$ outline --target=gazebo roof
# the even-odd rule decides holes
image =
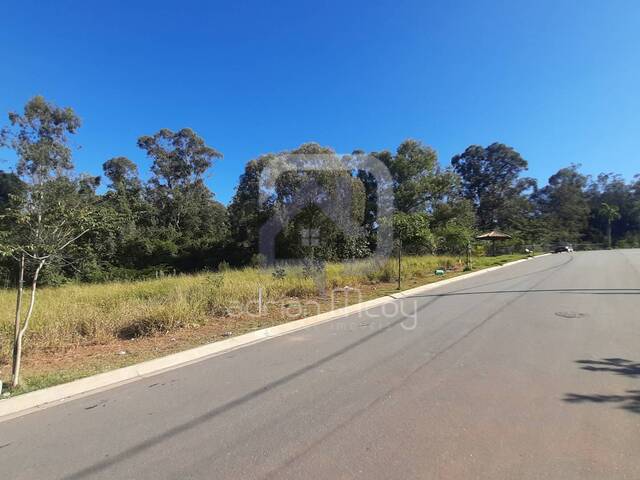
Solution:
[[[497,230],[494,230],[477,236],[476,237],[477,240],[503,240],[510,239],[513,237],[509,235],[504,233]]]

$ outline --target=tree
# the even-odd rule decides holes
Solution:
[[[170,190],[180,186],[188,186],[200,182],[207,170],[211,168],[215,159],[222,158],[222,154],[215,149],[206,145],[203,139],[192,130],[188,128],[184,128],[176,132],[166,129],[162,129],[152,136],[143,136],[138,139],[138,146],[147,152],[147,155],[153,159],[151,170],[154,175],[151,182],[158,186],[164,185]]]
[[[416,213],[410,214],[402,212],[397,212],[393,217],[394,237],[402,242],[402,248],[404,252],[414,254],[434,253],[436,246],[435,239],[429,227],[429,219],[427,213]]]
[[[451,183],[447,191],[442,194],[434,203],[434,207],[430,217],[430,227],[436,238],[437,252],[444,253],[460,254],[467,251],[469,244],[475,235],[476,216],[473,204],[462,193],[459,175],[452,173]]]
[[[259,243],[262,227],[269,223],[268,237],[274,234],[273,244],[268,238],[269,248],[274,247],[276,256],[280,258],[304,258],[313,254],[314,258],[329,259],[362,257],[370,253],[367,235],[369,231],[362,227],[365,221],[366,195],[364,184],[355,176],[359,173],[349,169],[349,157],[339,158],[331,148],[314,143],[306,143],[295,149],[262,156],[247,163],[235,194],[229,208],[229,215],[234,245],[243,249],[236,252],[244,257],[242,264],[246,263],[259,253]],[[318,231],[318,244],[312,247],[303,240],[303,234],[309,230]]]
[[[291,151],[281,153],[274,159],[278,161],[290,157],[298,160],[304,165],[304,169],[284,171],[275,181],[274,192],[273,215],[280,216],[284,221],[284,227],[278,238],[276,250],[277,256],[284,258],[302,258],[311,255],[326,260],[367,256],[370,252],[368,246],[366,231],[362,228],[366,202],[364,186],[346,166],[349,159],[339,158],[333,149],[314,143],[306,143]],[[308,230],[317,230],[319,234],[319,246],[311,248],[302,243],[302,232]]]
[[[138,175],[138,168],[132,161],[125,157],[116,157],[108,160],[102,166],[104,174],[109,180],[108,190],[100,199],[98,203],[103,215],[111,218],[114,222],[102,231],[90,234],[88,239],[97,255],[96,262],[103,262],[103,268],[97,268],[91,278],[96,280],[109,278],[110,267],[120,267],[128,269],[148,266],[150,250],[149,241],[150,234],[149,229],[154,223],[156,213],[144,196],[144,187]],[[100,236],[100,241],[91,238],[91,234]]]
[[[607,220],[607,230],[608,248],[611,249],[612,247],[612,222],[621,218],[620,212],[617,206],[610,205],[605,202],[602,202],[600,210],[600,215]]]
[[[546,239],[552,242],[579,242],[586,232],[588,225],[590,210],[588,198],[585,191],[589,178],[580,173],[578,164],[569,167],[563,168],[549,178],[548,185],[538,191],[534,198],[539,208],[541,219],[545,228]]]
[[[259,253],[259,231],[262,226],[273,214],[273,208],[276,196],[271,192],[261,191],[260,179],[264,170],[275,157],[271,155],[263,155],[247,163],[244,172],[241,176],[233,198],[228,208],[231,236],[235,248],[233,249],[237,263],[246,264],[251,258]]]
[[[12,148],[18,157],[17,170],[24,187],[23,195],[11,195],[9,204],[3,215],[11,221],[13,227],[6,234],[0,247],[1,254],[17,259],[19,275],[15,319],[12,376],[13,387],[19,386],[23,339],[34,311],[38,281],[45,265],[64,260],[64,252],[80,238],[90,230],[93,222],[90,212],[82,197],[82,189],[86,187],[86,178],[72,179],[66,176],[73,167],[67,135],[75,133],[80,125],[80,120],[70,108],[60,108],[47,102],[41,97],[35,97],[26,104],[23,114],[9,113],[10,126],[4,130],[3,145]],[[23,287],[26,275],[31,275],[31,289],[27,312],[22,317]]]
[[[128,193],[139,193],[141,189],[141,182],[138,176],[138,168],[132,161],[125,157],[115,157],[106,161],[102,166],[104,174],[111,182],[110,186],[115,192]]]
[[[398,146],[395,156],[386,151],[371,154],[382,162],[389,170],[393,183],[395,206],[397,211],[406,213],[429,212],[433,210],[437,202],[450,191],[456,180],[452,172],[440,169],[436,152],[430,147],[416,140],[407,139]]]
[[[494,143],[485,148],[475,145],[469,147],[461,154],[453,156],[451,163],[454,169],[461,177],[464,196],[474,204],[477,212],[480,229],[492,229],[496,227],[509,228],[516,224],[518,219],[525,213],[528,207],[527,199],[523,196],[526,191],[535,187],[535,180],[528,178],[524,178],[520,176],[528,167],[527,161],[513,148],[500,143]]]
[[[18,176],[13,173],[0,171],[0,211],[1,211],[8,207],[12,196],[20,195],[20,193],[24,191],[24,185]]]
[[[437,231],[437,248],[438,252],[460,255],[467,253],[474,238],[474,231],[467,226],[456,222],[450,222]]]
[[[624,242],[637,242],[640,238],[640,217],[633,184],[627,184],[622,176],[611,173],[597,175],[595,180],[591,182],[587,190],[591,205],[590,234],[594,240],[600,242],[608,242],[609,236],[608,231],[611,227],[611,238]],[[619,217],[613,220],[610,226],[607,217],[601,214],[602,202],[618,209]]]
[[[10,219],[5,215],[7,208],[10,207],[13,197],[24,195],[25,191],[25,186],[18,176],[13,173],[0,171],[0,242],[2,242],[4,237],[9,233],[14,226]],[[10,277],[14,276],[17,267],[13,259],[5,257],[5,258],[0,257],[0,274],[6,279],[7,285]]]
[[[154,216],[155,224],[150,228],[152,235],[152,246],[154,261],[161,263],[172,263],[178,267],[190,270],[202,264],[207,259],[202,257],[204,251],[206,256],[221,249],[228,236],[228,225],[226,209],[223,205],[215,201],[212,193],[204,183],[204,176],[215,160],[222,157],[221,153],[206,144],[193,130],[185,128],[175,132],[164,128],[152,136],[141,136],[137,143],[153,161],[151,169],[153,175],[146,190],[146,197],[156,211]],[[209,263],[215,263],[215,258]]]
[[[471,236],[475,222],[475,215],[471,203],[461,195],[459,175],[449,169],[442,169],[439,165],[436,152],[431,148],[416,140],[408,139],[401,143],[394,155],[388,151],[371,153],[389,169],[392,178],[395,208],[400,213],[425,215],[413,218],[419,223],[423,217],[428,226],[429,235],[423,239],[422,251],[433,251],[436,242],[442,251],[448,251],[444,234],[447,230],[466,231],[465,236]],[[359,174],[367,193],[367,205],[375,207],[376,184],[364,174]],[[367,208],[366,225],[376,225],[377,219],[373,208]],[[403,223],[410,218],[399,216]],[[417,246],[409,244],[408,248],[416,250]],[[445,235],[450,240],[451,235]],[[435,236],[441,240],[436,241]]]

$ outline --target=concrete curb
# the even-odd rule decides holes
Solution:
[[[207,359],[243,347],[353,314],[362,312],[371,308],[401,299],[459,281],[488,273],[509,266],[528,261],[531,259],[522,259],[516,261],[443,280],[404,291],[302,319],[259,330],[148,361],[55,386],[28,393],[12,398],[0,400],[0,422],[42,409],[57,405],[66,401],[102,391],[140,379],[155,375]],[[539,258],[550,254],[545,254],[532,258]]]

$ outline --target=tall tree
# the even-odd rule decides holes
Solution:
[[[358,170],[356,175],[362,184],[365,198],[363,224],[368,240],[370,250],[374,252],[377,246],[378,214],[378,203],[379,199],[378,186],[378,181],[373,173],[365,170]]]
[[[279,154],[281,158],[291,157],[298,160],[305,168],[286,171],[275,180],[274,214],[289,219],[278,238],[277,247],[277,256],[284,258],[299,258],[309,256],[313,250],[313,255],[328,260],[349,257],[360,257],[369,254],[366,232],[360,228],[364,223],[365,192],[362,184],[347,167],[331,148],[322,146],[316,143],[306,143],[293,150]],[[319,245],[312,248],[305,244],[302,233],[310,230],[318,231]],[[291,212],[295,212],[294,217],[290,219]]]
[[[273,213],[273,206],[276,198],[272,192],[261,191],[261,176],[270,163],[274,159],[274,155],[263,155],[247,163],[244,172],[241,176],[233,198],[228,208],[231,234],[235,248],[231,250],[237,264],[245,264],[253,257],[259,253],[259,233],[260,229]]]
[[[408,213],[431,212],[438,200],[450,191],[455,181],[455,177],[450,172],[441,170],[436,153],[431,147],[427,146],[416,140],[408,139],[401,143],[397,149],[396,154],[392,155],[388,152],[382,152],[373,154],[386,165],[393,179],[394,194],[396,209],[400,212]]]
[[[192,130],[187,127],[176,132],[166,129],[162,129],[152,136],[143,136],[138,139],[138,146],[144,150],[154,160],[151,170],[154,175],[151,182],[159,186],[165,185],[169,190],[182,186],[188,186],[202,181],[204,175],[212,166],[215,159],[222,158],[222,154],[212,147],[206,145],[203,139]]]
[[[312,255],[316,258],[329,259],[363,256],[369,253],[366,230],[357,228],[364,224],[365,194],[363,185],[348,168],[348,159],[340,159],[331,148],[314,143],[306,143],[293,150],[262,156],[247,163],[235,194],[229,207],[231,228],[235,245],[243,248],[244,264],[260,252],[261,228],[267,224],[269,231],[261,233],[271,238],[266,239],[269,246],[274,246],[277,258],[304,258]],[[303,236],[311,230],[317,233],[317,244],[308,245]]]
[[[204,183],[204,176],[215,160],[222,157],[221,153],[206,144],[193,130],[185,128],[175,132],[164,128],[152,136],[141,136],[137,143],[153,161],[151,169],[153,174],[147,189],[147,197],[157,211],[153,249],[156,261],[170,263],[183,268],[195,268],[202,260],[208,264],[215,263],[219,258],[202,258],[212,255],[214,247],[220,246],[226,241],[228,234],[227,214],[225,207],[214,199],[212,193]]]
[[[138,175],[138,169],[134,162],[125,157],[115,157],[106,161],[102,166],[104,174],[111,182],[110,188],[114,191],[120,193],[131,193],[138,194],[141,190],[142,184]]]
[[[609,228],[611,228],[612,244],[619,240],[636,235],[636,240],[640,229],[640,219],[635,201],[633,184],[627,184],[622,176],[611,173],[598,175],[588,188],[592,213],[591,220],[591,234],[594,240],[608,242],[609,238]],[[612,220],[611,226],[606,216],[601,215],[601,207],[603,203],[616,208],[619,213],[619,217]]]
[[[439,164],[436,151],[416,140],[409,139],[401,143],[394,155],[387,151],[372,154],[388,168],[392,178],[395,204],[397,211],[402,214],[417,215],[414,219],[401,215],[402,223],[410,222],[414,225],[423,225],[425,218],[429,228],[429,235],[440,238],[431,242],[425,241],[421,251],[433,250],[435,243],[441,251],[447,251],[447,242],[441,241],[445,236],[449,239],[454,232],[459,233],[464,232],[465,238],[470,237],[475,220],[475,216],[470,204],[461,194],[459,175],[449,169],[442,169]],[[420,247],[416,246],[412,250],[419,251]]]
[[[103,165],[103,172],[110,182],[109,189],[101,200],[100,207],[114,220],[114,225],[102,232],[95,232],[102,240],[98,243],[91,237],[92,242],[97,243],[98,256],[105,264],[105,268],[95,270],[99,277],[109,274],[109,267],[138,268],[148,266],[151,247],[150,236],[150,229],[154,224],[154,216],[156,212],[144,197],[144,187],[138,175],[138,168],[132,161],[125,157],[115,157],[106,161]]]
[[[553,242],[579,242],[585,234],[588,226],[590,210],[588,198],[585,191],[589,178],[580,173],[578,164],[569,167],[563,168],[549,178],[548,185],[541,189],[534,197],[539,206],[542,220],[546,230],[546,240]]]
[[[520,177],[522,173],[527,170],[528,163],[518,152],[511,147],[500,143],[494,143],[485,148],[475,145],[468,147],[462,154],[456,155],[452,158],[452,166],[462,179],[462,185],[465,197],[472,201],[476,209],[480,228],[487,229],[498,227],[508,229],[515,225],[528,207],[525,192],[535,187],[534,179]]]

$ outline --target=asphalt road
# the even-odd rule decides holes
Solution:
[[[370,311],[368,315],[353,316],[273,339],[189,366],[21,417],[0,423],[0,477],[10,479],[328,479],[640,479],[640,250],[554,254],[453,284]]]

